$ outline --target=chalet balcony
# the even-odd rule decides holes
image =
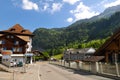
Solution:
[[[25,52],[13,52],[13,54],[25,54]]]

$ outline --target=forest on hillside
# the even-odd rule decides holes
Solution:
[[[119,29],[120,25],[120,12],[117,12],[108,18],[103,18],[93,21],[89,21],[83,22],[79,24],[79,22],[73,24],[67,27],[63,28],[55,28],[51,29],[41,28],[36,29],[33,33],[35,36],[33,38],[33,49],[36,50],[34,49],[46,51],[52,55],[53,53],[56,54],[62,53],[65,49],[70,48],[84,48],[88,47],[99,48],[105,41],[109,37],[118,29]]]

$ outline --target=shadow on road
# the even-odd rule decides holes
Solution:
[[[93,73],[88,71],[79,69],[79,70],[67,67],[59,65],[53,64],[51,65],[54,65],[58,67],[66,70],[70,72],[73,72],[75,74],[79,74],[85,76],[96,76],[101,77],[110,78],[114,80],[120,80],[120,77],[113,76],[104,74],[97,73]]]

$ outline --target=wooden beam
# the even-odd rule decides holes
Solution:
[[[105,62],[108,63],[109,62],[108,57],[108,52],[106,52],[105,55]]]
[[[115,38],[118,40],[120,39],[120,35]]]
[[[114,42],[119,49],[119,40],[116,40],[115,38]]]
[[[119,46],[118,47],[120,51],[120,40],[119,38],[118,42],[119,41],[118,45],[119,43]]]

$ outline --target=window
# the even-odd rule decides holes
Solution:
[[[2,41],[0,39],[0,44],[2,44]]]
[[[5,48],[4,46],[3,50],[7,50],[6,46]]]
[[[15,62],[17,62],[17,59],[14,59]]]
[[[19,52],[19,48],[17,48],[17,52]]]
[[[22,47],[16,49],[18,53],[19,52],[22,52]]]
[[[19,43],[19,41],[16,41],[16,45],[20,44]]]
[[[8,38],[10,38],[9,34],[7,37]]]
[[[19,52],[22,52],[22,47],[20,47],[19,50]]]
[[[14,45],[18,45],[19,43],[19,41],[15,41],[14,44]]]
[[[14,53],[16,50],[16,48],[13,47],[12,50]]]
[[[11,38],[14,38],[14,36],[11,36]]]
[[[2,40],[2,44],[5,44],[5,40]]]

